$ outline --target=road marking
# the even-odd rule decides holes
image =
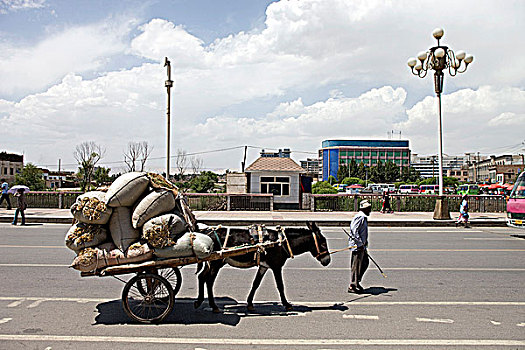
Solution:
[[[384,268],[385,271],[419,271],[417,270],[426,271],[483,271],[492,272],[496,271],[501,272],[525,272],[525,268],[469,268],[435,267],[395,267],[390,267],[388,268]],[[349,271],[349,267],[289,267],[284,270],[311,270],[334,271]],[[378,269],[375,267],[370,267],[370,269]],[[233,269],[233,267],[229,267],[228,269]]]
[[[0,264],[0,267],[59,267],[66,268],[70,266],[71,265],[55,264]]]
[[[374,346],[461,346],[525,346],[525,341],[521,340],[501,339],[317,339],[284,339],[280,338],[274,339],[266,338],[268,339],[253,338],[249,339],[235,338],[183,338],[161,337],[130,337],[108,336],[94,336],[72,335],[68,336],[58,335],[30,335],[8,334],[0,334],[0,340],[9,341],[32,341],[45,342],[56,341],[77,343],[88,342],[123,343],[181,344],[231,345],[244,346],[256,345],[263,346],[271,346],[275,347],[299,345],[304,346],[323,346],[327,345],[338,346],[363,345]]]
[[[481,237],[465,237],[462,239],[467,240],[496,240],[494,241],[503,240],[520,240],[520,238],[510,237],[493,238]]]
[[[379,318],[379,316],[373,315],[343,315],[343,318],[348,319],[353,319],[370,320],[378,320]]]
[[[450,319],[439,319],[421,318],[416,318],[416,321],[419,322],[437,323],[445,323],[449,324],[454,323],[454,320]]]
[[[521,327],[525,327],[525,323],[520,323],[516,324],[516,326]]]
[[[26,307],[29,308],[34,308],[38,306],[43,302],[46,301],[42,299],[34,301],[32,304],[31,304]]]
[[[43,248],[54,249],[61,248],[59,249],[66,248],[65,246],[57,246],[41,245],[37,246],[33,245],[0,245],[0,248]]]
[[[336,301],[301,301],[299,300],[294,302],[297,305],[312,306],[331,306],[335,305],[370,306],[418,306],[422,305],[431,306],[525,306],[525,301],[350,301],[346,302]],[[116,298],[81,298],[59,297],[0,297],[0,301],[13,301],[18,302],[17,306],[24,301],[38,301],[63,302],[68,302],[87,303],[92,302],[101,303],[113,301]],[[271,303],[280,304],[280,301],[274,300],[259,300],[254,306]],[[246,301],[237,301],[237,304],[223,306],[226,307],[236,307],[239,305],[246,304]],[[177,303],[193,303],[193,300],[177,300]]]
[[[12,318],[4,318],[0,319],[0,324],[6,323],[12,320]]]
[[[23,303],[25,301],[23,300],[18,300],[16,301],[15,301],[7,305],[8,308],[11,308],[16,307]]]
[[[494,325],[501,325],[501,322],[493,321],[491,320],[490,322]]]

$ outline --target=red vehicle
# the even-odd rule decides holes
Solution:
[[[514,186],[507,202],[507,225],[512,227],[525,228],[525,172],[522,172],[519,176]]]

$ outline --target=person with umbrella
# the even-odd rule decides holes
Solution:
[[[6,201],[7,205],[7,210],[11,210],[11,204],[8,191],[9,187],[9,186],[5,179],[2,179],[1,182],[2,182],[1,186],[1,190],[0,205],[2,204],[4,200]]]
[[[30,190],[27,186],[20,185],[18,186],[14,186],[8,191],[12,192],[17,191],[14,195],[17,200],[17,207],[15,213],[14,219],[12,223],[12,225],[16,225],[19,213],[20,213],[21,217],[21,225],[25,225],[25,212],[24,212],[27,207],[27,204],[25,200],[25,192]]]
[[[469,217],[468,208],[468,194],[465,193],[462,197],[460,207],[460,214],[456,223],[456,227],[461,224],[464,224],[465,228],[469,227],[468,221]]]

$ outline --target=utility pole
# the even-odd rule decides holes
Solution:
[[[59,159],[58,162],[58,172],[59,184],[59,188],[61,188],[61,159]]]
[[[170,62],[166,56],[164,66],[167,67],[167,75],[168,79],[165,82],[165,86],[167,89],[167,142],[166,147],[167,153],[166,174],[166,178],[169,182],[170,170],[170,133],[171,127],[170,123],[170,119],[171,110],[170,112],[171,96],[171,89],[173,85],[173,81],[171,79],[171,67]]]
[[[247,147],[249,146],[245,146],[244,149],[244,153],[243,162],[241,163],[242,167],[242,171],[240,172],[244,173],[245,169],[246,158],[247,152]]]

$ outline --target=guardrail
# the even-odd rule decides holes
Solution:
[[[378,194],[361,194],[357,195],[345,194],[310,194],[310,211],[358,211],[360,201],[366,199],[372,204],[372,211],[379,211],[382,207],[382,196]],[[403,212],[434,212],[437,195],[420,195],[400,194],[398,195],[391,195],[391,207],[394,211]],[[506,204],[505,197],[497,195],[473,195],[468,198],[470,212],[504,212],[506,209]],[[457,195],[446,195],[448,206],[450,211],[459,211],[461,196]]]
[[[230,211],[273,211],[274,205],[274,198],[272,194],[268,194],[186,193],[191,210],[201,211],[215,211],[219,210]],[[313,211],[358,211],[360,201],[366,199],[371,202],[373,211],[379,211],[382,206],[382,196],[378,194],[361,194],[357,195],[347,194],[303,194],[302,203],[302,209]],[[51,208],[68,209],[75,202],[76,197],[83,192],[31,192],[26,194],[26,200],[30,208]],[[403,212],[433,212],[435,207],[436,195],[393,194],[391,198],[391,206],[394,211]],[[504,212],[506,208],[506,202],[504,197],[499,195],[471,195],[469,199],[469,208],[471,212]],[[450,211],[458,211],[461,199],[459,195],[446,195],[447,200]],[[11,205],[15,206],[17,200],[11,195]]]

